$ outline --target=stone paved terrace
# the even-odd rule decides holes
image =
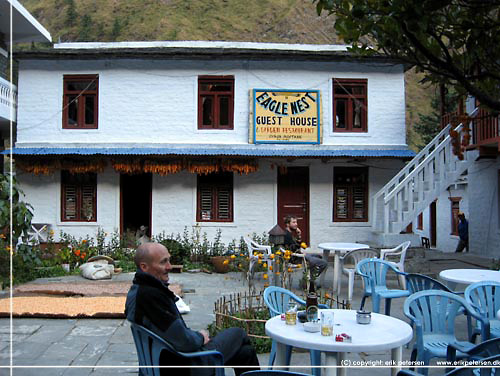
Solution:
[[[18,366],[30,366],[34,368],[14,368],[12,374],[16,376],[97,375],[137,374],[137,357],[129,326],[124,319],[45,319],[19,318],[13,320],[13,365]],[[246,285],[241,273],[215,274],[209,275],[202,273],[171,274],[171,282],[182,284],[185,292],[184,299],[190,306],[192,311],[184,317],[188,325],[196,330],[204,328],[214,320],[213,303],[218,297],[239,291],[246,291]],[[447,254],[432,250],[417,248],[410,250],[406,265],[407,271],[420,272],[435,277],[442,269],[457,268],[490,268],[493,260],[467,254]],[[10,319],[0,319],[0,365],[7,366],[10,362]],[[309,356],[307,352],[295,351],[292,357],[292,365],[299,366],[295,371],[308,372]],[[350,354],[346,358],[352,360],[389,360],[390,352]],[[348,370],[349,375],[390,375],[389,369],[377,368],[358,368]],[[394,299],[391,312],[393,316],[407,321],[402,312],[403,299]],[[71,283],[78,282],[80,277],[68,277],[36,280],[41,284],[49,281]],[[356,278],[353,308],[359,308],[361,286],[360,281]],[[114,276],[113,281],[132,280],[133,273]],[[465,340],[465,320],[458,325],[461,336]],[[325,282],[330,287],[332,282],[332,271],[330,267]],[[429,375],[441,375],[445,371],[441,369],[431,369]],[[403,348],[403,359],[409,360],[411,347],[409,349]],[[260,354],[261,365],[267,365],[268,354]],[[10,375],[10,369],[0,367],[0,375]],[[96,366],[122,366],[125,368],[93,368]],[[294,287],[298,287],[299,276],[295,276]],[[89,368],[70,368],[66,366],[89,366]],[[232,369],[226,369],[226,375],[233,375]],[[262,285],[264,281],[258,277],[256,283]],[[370,298],[367,304],[367,309],[371,308]],[[345,279],[342,291],[346,293]],[[394,279],[391,283],[398,284]]]

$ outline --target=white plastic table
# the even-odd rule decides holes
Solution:
[[[330,251],[334,252],[333,279],[333,291],[336,292],[338,291],[338,287],[340,274],[340,253],[345,253],[353,250],[360,249],[366,249],[370,247],[366,244],[356,243],[328,242],[330,243],[321,243],[317,246],[323,250],[323,257],[327,262],[329,255]],[[324,286],[324,280],[326,272],[326,268],[320,278],[321,286]]]
[[[457,284],[471,284],[476,282],[487,281],[493,281],[500,282],[500,271],[481,269],[448,269],[440,272],[439,276],[442,280],[446,281],[451,290],[455,290]]]
[[[402,346],[412,340],[413,331],[409,324],[393,317],[380,314],[372,313],[371,323],[367,325],[356,324],[356,310],[336,310],[319,310],[321,311],[334,311],[334,336],[322,336],[319,332],[311,333],[304,331],[303,324],[289,325],[282,321],[280,316],[275,316],[267,321],[265,327],[266,334],[276,341],[277,347],[275,366],[287,366],[286,361],[286,345],[307,349],[319,350],[325,353],[325,366],[349,366],[349,362],[345,358],[345,352],[373,352],[387,350],[391,350],[391,359],[395,362],[391,365],[396,367],[391,369],[391,374],[395,376],[401,368],[402,354]],[[337,369],[339,375],[346,375],[346,368],[327,367],[323,369],[326,376],[337,375]],[[352,336],[352,343],[335,341],[335,334],[347,333]]]

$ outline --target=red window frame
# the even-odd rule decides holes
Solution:
[[[334,167],[333,200],[333,222],[368,222],[368,216],[369,206],[368,197],[368,187],[369,183],[368,176],[368,167]],[[363,213],[361,217],[355,215],[356,207],[356,193],[359,199],[360,192],[363,202]]]
[[[460,205],[461,197],[449,197],[449,198],[451,202],[451,235],[455,235],[458,236],[458,225],[459,221],[458,218],[458,214],[460,211]]]
[[[368,106],[367,97],[367,87],[368,79],[347,79],[333,78],[333,87],[332,91],[333,97],[333,132],[367,132],[367,110]],[[337,114],[339,102],[344,100],[346,108],[346,124],[345,128],[339,128],[337,124]],[[355,101],[360,99],[364,105],[361,105],[361,127],[354,127],[354,115]],[[362,87],[363,92],[360,94],[347,93],[344,88],[355,87],[353,86]]]
[[[198,81],[198,129],[223,129],[230,130],[234,129],[234,76],[199,76]],[[209,97],[212,101],[211,109],[212,113],[212,124],[204,124],[204,99],[208,99]],[[220,110],[222,98],[228,98],[228,124],[221,124],[221,117]],[[226,91],[217,91],[203,90],[203,86],[211,84],[213,85],[222,84],[227,84],[230,86],[230,90]]]
[[[423,213],[420,213],[417,218],[417,229],[419,230],[423,230]]]
[[[199,222],[233,222],[233,172],[223,172],[221,173],[215,173],[204,175],[198,175],[197,180],[197,207],[196,220]]]
[[[98,96],[99,88],[99,75],[63,75],[63,120],[62,129],[98,129],[98,104],[99,100]],[[93,123],[86,123],[86,105],[87,97],[94,97],[94,103],[92,107],[93,111]],[[95,82],[95,89],[88,88],[83,90],[76,90],[68,88],[68,87],[71,82],[82,82],[87,87],[88,87]],[[77,114],[77,119],[76,124],[69,124],[69,114],[70,106],[76,102]]]
[[[97,175],[94,173],[76,174],[72,174],[64,170],[61,173],[61,221],[66,222],[97,222]],[[90,218],[85,216],[84,201],[84,196],[90,194],[92,197],[92,212]],[[74,215],[72,218],[68,218],[68,200],[70,195],[73,195],[74,207]]]

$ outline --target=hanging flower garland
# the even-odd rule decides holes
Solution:
[[[180,172],[183,168],[182,161],[167,161],[169,162],[147,160],[144,164],[144,172],[149,173],[154,173],[163,176],[170,174],[174,174]]]
[[[240,175],[244,174],[247,175],[254,172],[258,171],[258,165],[256,161],[231,161],[224,160],[222,163],[222,170],[224,171],[237,173]]]
[[[106,162],[103,160],[73,160],[45,159],[33,160],[33,157],[16,157],[16,167],[23,171],[31,173],[35,175],[49,175],[54,173],[58,170],[66,170],[73,174],[80,173],[98,173],[103,172],[106,166]]]
[[[116,160],[112,161],[112,166],[115,171],[120,173],[131,174],[139,174],[144,172],[143,162],[139,159],[134,159],[132,160]]]
[[[463,160],[465,148],[469,145],[470,141],[470,129],[469,125],[470,119],[466,113],[454,118],[451,122],[452,127],[449,133],[451,138],[452,148],[453,154],[456,155],[459,160]],[[463,125],[459,133],[454,129],[460,124],[464,124]]]

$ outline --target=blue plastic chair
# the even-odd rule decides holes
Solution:
[[[299,305],[305,306],[306,302],[287,289],[275,286],[269,286],[264,291],[264,301],[269,310],[271,317],[285,313],[288,308],[289,302],[291,300],[295,302]],[[316,366],[321,366],[321,352],[316,350],[310,350],[311,365]],[[273,365],[276,355],[276,343],[273,339],[269,362],[269,368]],[[286,345],[286,359],[288,365],[291,358],[292,346]],[[312,368],[312,375],[319,376],[321,373],[320,368]],[[324,304],[319,304],[318,307],[326,309],[328,306]]]
[[[356,272],[364,278],[364,294],[361,303],[360,309],[363,309],[367,297],[371,296],[372,300],[372,311],[379,313],[380,309],[380,301],[383,297],[385,300],[385,314],[390,315],[391,302],[392,298],[405,297],[409,295],[408,290],[392,289],[387,289],[386,279],[388,270],[392,271],[398,275],[404,275],[405,273],[401,272],[389,262],[375,258],[360,260],[356,267]]]
[[[130,322],[131,329],[136,347],[139,363],[140,366],[145,368],[139,368],[139,374],[143,376],[160,376],[160,368],[156,367],[160,365],[160,356],[163,351],[166,351],[176,358],[184,359],[187,366],[191,364],[189,359],[204,357],[210,357],[212,366],[224,366],[223,355],[219,352],[214,350],[202,351],[188,353],[177,351],[165,340],[148,329],[135,323]],[[215,368],[216,376],[224,376],[224,367]]]
[[[495,316],[500,309],[500,283],[493,281],[482,281],[469,285],[465,291],[465,299],[483,319],[489,323],[489,337],[495,338],[500,337],[500,320]],[[471,342],[475,342],[477,334],[481,333],[482,329],[480,326],[480,322],[476,322],[476,325],[470,338]]]
[[[442,283],[428,276],[422,274],[414,273],[407,273],[405,276],[407,288],[411,295],[417,292],[429,290],[439,290],[446,291],[452,293],[463,294],[463,292],[455,292],[450,289]]]
[[[407,298],[404,304],[404,313],[412,322],[415,327],[416,335],[416,339],[411,356],[411,360],[423,361],[424,365],[428,365],[431,358],[437,357],[446,358],[448,344],[457,343],[464,349],[470,349],[474,346],[472,343],[464,341],[458,341],[455,335],[455,322],[456,318],[464,313],[478,320],[484,321],[463,298],[455,294],[449,292],[437,290],[428,290],[416,293]],[[459,358],[467,357],[466,353],[460,351],[455,355]],[[486,335],[488,323],[484,326],[483,339],[488,339]],[[470,320],[466,320],[469,328],[471,325]],[[424,368],[424,374],[427,374],[427,368]]]
[[[492,366],[494,367],[474,368],[464,367],[456,368],[452,370],[445,373],[444,376],[494,376],[499,374],[496,371],[498,366]],[[500,359],[500,353],[495,355],[480,359],[486,364],[492,364],[492,365]],[[402,370],[398,372],[397,376],[419,376],[423,374],[407,370]]]
[[[467,354],[467,360],[478,360],[492,356],[500,354],[500,338],[494,338],[483,342],[469,349],[466,349],[457,344],[452,344],[448,345],[447,352],[447,361],[452,362],[456,360],[456,352],[460,351]]]
[[[282,370],[254,370],[252,371],[248,371],[242,374],[241,376],[310,376],[307,374]]]

